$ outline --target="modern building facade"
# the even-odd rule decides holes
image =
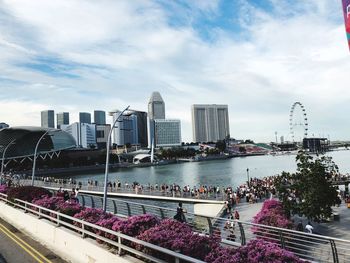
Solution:
[[[180,146],[181,144],[181,124],[180,120],[164,119],[155,119],[154,122],[154,141],[155,147],[167,147]]]
[[[95,110],[94,113],[94,123],[97,125],[105,125],[106,123],[106,115],[105,111],[97,110]]]
[[[147,146],[147,113],[140,111],[131,111],[128,115],[120,117],[115,128],[114,133],[114,142],[119,146],[128,144],[135,145],[139,145],[143,147]],[[116,112],[112,114],[114,120],[119,117],[120,112]]]
[[[223,140],[230,135],[229,126],[228,105],[206,104],[196,104],[192,106],[192,118],[193,138],[194,142],[216,142],[219,140]]]
[[[151,120],[158,119],[165,119],[165,104],[159,92],[153,92],[150,98],[148,105],[148,115]]]
[[[61,125],[69,125],[69,113],[67,112],[60,112],[62,113],[57,113],[56,117],[57,129],[60,129]]]
[[[107,144],[108,139],[108,135],[110,131],[111,127],[111,125],[110,124],[107,124],[103,125],[96,125],[96,141],[98,149],[105,149]]]
[[[53,128],[55,127],[54,116],[54,111],[52,110],[47,110],[45,111],[41,111],[41,127],[44,128]]]
[[[75,140],[78,147],[85,148],[95,148],[97,147],[96,138],[96,125],[92,124],[75,122],[69,125],[61,125],[61,130],[65,131],[71,135]]]
[[[79,115],[79,122],[82,123],[91,124],[91,114],[86,112],[80,112]]]

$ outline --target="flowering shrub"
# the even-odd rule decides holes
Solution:
[[[112,230],[113,225],[118,221],[120,221],[119,217],[113,216],[111,218],[105,219],[100,219],[96,224],[102,227]],[[114,241],[116,240],[116,236],[105,232],[103,231],[98,230],[96,233],[100,236],[102,236],[109,239]],[[97,242],[102,243],[103,243],[100,239],[96,238]]]
[[[57,207],[57,211],[59,211],[59,212],[73,217],[76,214],[80,212],[83,208],[79,203],[75,202],[66,202],[62,203],[59,203]]]
[[[279,247],[277,244],[272,243],[261,240],[254,240],[250,241],[247,245],[240,247],[236,250],[225,248],[219,247],[211,253],[204,260],[209,263],[261,263],[280,263],[284,262],[289,263],[305,263],[306,261],[301,260],[292,253]]]
[[[276,227],[291,229],[294,227],[293,222],[288,218],[283,209],[282,204],[281,202],[274,200],[268,200],[266,201],[265,201],[261,210],[258,214],[254,217],[253,222],[257,224],[261,224]]]
[[[74,216],[75,218],[83,220],[90,223],[95,224],[102,219],[107,219],[112,217],[113,215],[109,213],[105,213],[102,209],[90,208],[86,208],[75,214]],[[81,227],[81,224],[77,222],[74,222],[74,225]],[[87,227],[85,228],[91,231],[91,227]]]
[[[147,230],[138,236],[137,238],[150,243],[175,251],[177,251],[181,253],[204,261],[205,256],[218,246],[218,240],[213,237],[209,237],[193,233],[191,229],[187,224],[183,223],[170,219],[162,220],[160,224]],[[153,251],[147,248],[140,246],[136,247],[144,252],[161,258],[169,262],[173,261],[173,258],[163,255],[156,251]]]
[[[42,197],[46,196],[51,197],[52,193],[46,189],[41,187],[29,186],[21,186],[19,187],[15,187],[11,188],[7,191],[8,199],[12,201],[14,201],[14,199],[20,199],[24,201],[30,202],[34,199],[42,198]]]
[[[53,210],[57,210],[60,205],[62,205],[63,202],[64,204],[64,199],[60,197],[50,197],[46,196],[40,199],[33,200],[33,202],[32,203],[36,205],[41,206],[48,209]]]
[[[134,237],[135,237],[158,224],[159,224],[159,220],[156,216],[148,214],[143,215],[135,216],[130,217],[126,220],[117,221],[113,226],[112,229],[115,231],[120,232],[129,236]]]
[[[0,185],[0,193],[6,194],[8,189],[9,188],[5,185]]]

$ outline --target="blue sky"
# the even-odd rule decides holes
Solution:
[[[350,110],[350,92],[349,85],[350,59],[346,39],[340,0],[254,0],[197,0],[185,1],[147,0],[123,1],[63,0],[57,1],[35,0],[2,0],[0,4],[0,101],[1,105],[0,120],[11,125],[40,125],[40,110],[70,111],[72,121],[78,121],[78,111],[121,109],[128,105],[139,110],[147,110],[147,102],[152,91],[159,91],[166,102],[166,117],[181,119],[183,141],[192,141],[191,105],[202,103],[229,104],[230,134],[236,138],[251,138],[258,141],[273,141],[277,130],[279,136],[289,137],[289,110],[294,101],[300,101],[305,105],[309,120],[310,134],[328,136],[332,139],[350,139],[347,114]]]

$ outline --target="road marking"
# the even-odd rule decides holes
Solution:
[[[1,231],[11,239],[24,250],[36,260],[40,263],[46,263],[44,262],[52,263],[52,262],[39,252],[31,246],[26,242],[17,236],[13,233],[6,227],[2,224],[0,222],[0,231]]]

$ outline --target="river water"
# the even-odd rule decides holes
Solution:
[[[131,183],[135,181],[144,184],[164,184],[177,184],[181,186],[188,185],[192,187],[196,185],[237,186],[241,184],[247,180],[247,167],[249,170],[249,176],[261,178],[267,176],[279,174],[283,171],[292,172],[296,172],[296,164],[295,159],[296,155],[292,154],[272,156],[270,155],[242,157],[223,160],[184,163],[150,167],[130,168],[121,168],[114,172],[109,172],[109,181],[115,181],[119,180],[123,183],[127,182]],[[341,173],[346,173],[350,172],[350,151],[345,150],[343,151],[336,151],[327,153],[338,166]],[[96,180],[102,183],[104,179],[104,172],[95,174],[75,175],[74,178],[79,181]]]

